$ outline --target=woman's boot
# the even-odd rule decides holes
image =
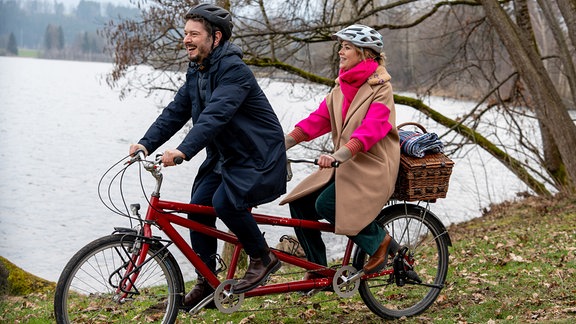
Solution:
[[[368,260],[363,269],[365,274],[371,274],[382,270],[385,266],[388,258],[390,242],[393,240],[390,235],[386,234],[383,240],[379,246],[377,250]]]

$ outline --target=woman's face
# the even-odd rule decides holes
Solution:
[[[339,68],[344,70],[348,70],[360,63],[362,59],[357,48],[351,43],[347,41],[341,41],[341,47],[338,53],[340,59],[339,64]]]

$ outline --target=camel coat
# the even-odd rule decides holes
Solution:
[[[337,168],[320,169],[306,178],[293,189],[280,203],[281,205],[298,199],[319,190],[335,176],[336,199],[336,216],[335,233],[354,236],[374,220],[392,195],[394,191],[400,160],[399,136],[396,127],[396,118],[392,87],[389,74],[383,66],[379,66],[375,73],[360,87],[347,112],[346,120],[342,121],[342,106],[344,98],[337,79],[336,87],[326,96],[326,102],[329,110],[331,123],[331,133],[335,151],[348,142],[353,131],[360,125],[372,102],[379,102],[387,106],[390,110],[389,123],[393,126],[389,133],[366,152],[360,152]]]

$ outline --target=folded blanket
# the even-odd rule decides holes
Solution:
[[[408,155],[421,158],[427,153],[436,153],[443,152],[443,144],[438,138],[437,134],[433,133],[424,133],[409,131],[400,130],[399,133],[400,138],[401,152]]]

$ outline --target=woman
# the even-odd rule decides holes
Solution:
[[[321,154],[318,159],[319,170],[302,181],[282,200],[281,204],[289,203],[292,218],[301,219],[325,219],[334,224],[336,233],[347,235],[370,256],[363,269],[365,273],[375,273],[385,266],[387,255],[398,250],[397,243],[375,222],[375,218],[393,193],[399,166],[400,156],[399,136],[395,124],[395,110],[390,76],[384,66],[382,35],[375,30],[363,25],[352,25],[334,34],[332,38],[339,41],[341,45],[339,52],[339,76],[333,89],[326,97],[317,110],[295,125],[294,131],[285,136],[287,150],[302,141],[309,141],[331,131],[335,153],[331,154]],[[298,239],[310,261],[327,266],[325,247],[319,231],[296,229]],[[309,271],[305,278],[311,279],[317,276]],[[341,164],[337,169],[330,166],[336,161]]]

